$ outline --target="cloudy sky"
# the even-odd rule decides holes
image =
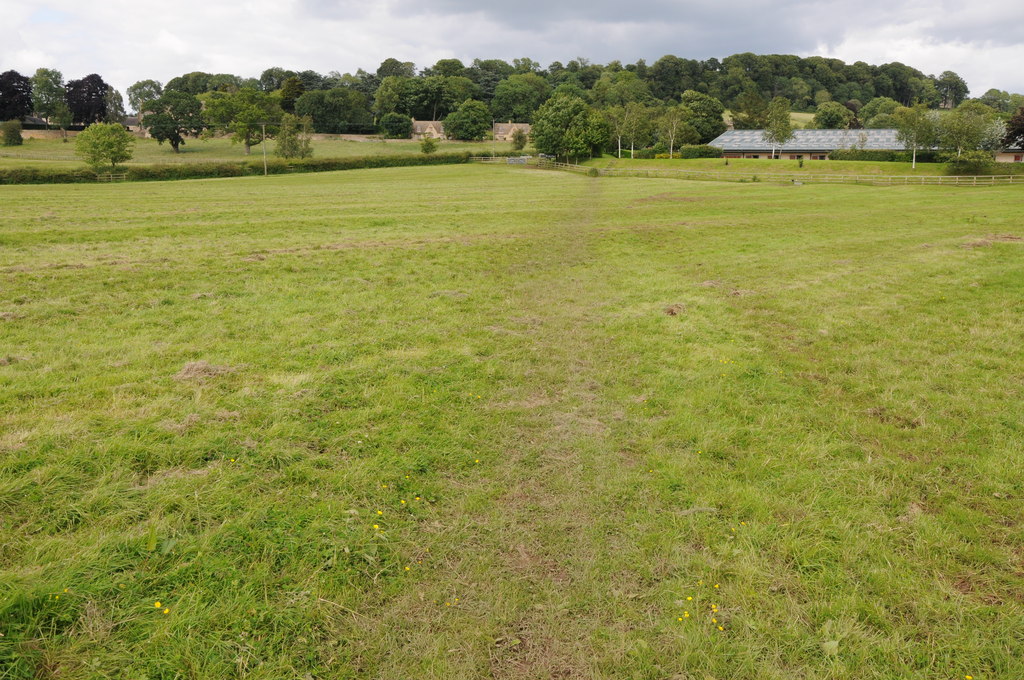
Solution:
[[[39,66],[60,69],[68,80],[96,72],[121,90],[140,79],[166,80],[193,70],[257,76],[268,66],[353,73],[359,67],[372,71],[384,59],[392,56],[424,68],[441,58],[531,58],[544,64],[582,56],[600,64],[615,59],[627,64],[643,57],[650,63],[665,54],[701,59],[742,52],[820,55],[879,64],[898,60],[930,74],[952,69],[965,78],[975,96],[992,87],[1024,94],[1024,3],[1019,0],[871,0],[831,2],[804,0],[526,0],[496,4],[477,0],[245,0],[230,3],[214,0],[73,2],[69,0],[12,3],[4,8],[4,38],[0,43],[0,72],[13,68],[29,76]]]

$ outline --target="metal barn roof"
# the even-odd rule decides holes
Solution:
[[[901,151],[906,148],[897,138],[895,129],[863,129],[855,130],[799,129],[793,131],[794,135],[780,150],[787,152],[799,152],[828,151],[853,148],[868,150],[894,150]],[[764,138],[764,130],[728,130],[708,144],[727,151],[746,152],[771,152],[773,147]]]

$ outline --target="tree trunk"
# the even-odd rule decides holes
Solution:
[[[251,144],[248,140],[244,143],[245,153],[246,156],[250,155],[251,151]]]
[[[621,159],[622,149],[622,140],[621,136],[617,136],[618,150],[618,158]]]
[[[634,142],[635,141],[631,140],[630,147],[631,160],[634,159]]]
[[[916,146],[913,147],[912,156],[912,169],[916,169]]]

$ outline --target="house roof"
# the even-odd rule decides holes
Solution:
[[[531,125],[527,123],[494,123],[494,132],[501,134],[506,133],[514,129],[518,128],[528,132],[531,130]]]
[[[443,129],[443,121],[421,121],[413,120],[413,131],[416,133],[420,133],[430,129],[439,131]]]
[[[817,129],[799,129],[794,131],[794,136],[781,147],[781,151],[792,152],[830,151],[841,149],[855,148],[867,150],[905,150],[904,146],[897,138],[896,129],[821,130]],[[774,147],[764,139],[764,130],[728,130],[708,144],[728,151],[759,151],[770,152]]]

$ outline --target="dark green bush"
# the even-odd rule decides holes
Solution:
[[[3,146],[18,146],[23,144],[22,129],[22,124],[20,120],[8,120],[0,124],[0,135],[2,135],[2,142]]]
[[[960,155],[948,154],[947,159],[946,173],[950,175],[987,175],[993,172],[995,164],[991,153],[984,151],[965,151]]]
[[[911,151],[886,151],[872,150],[840,149],[829,153],[830,160],[885,162],[910,162],[914,159]],[[917,163],[929,163],[940,162],[938,159],[939,153],[931,150],[918,150],[917,155]]]
[[[0,184],[60,184],[90,182],[96,182],[96,172],[86,168],[76,169],[57,169],[34,167],[9,167],[0,169]]]
[[[685,159],[694,158],[721,158],[723,154],[722,149],[707,145],[681,145],[676,151],[674,156]]]
[[[385,114],[381,119],[380,124],[381,131],[389,138],[402,139],[407,139],[411,136],[413,129],[412,119],[408,116],[394,112]]]

